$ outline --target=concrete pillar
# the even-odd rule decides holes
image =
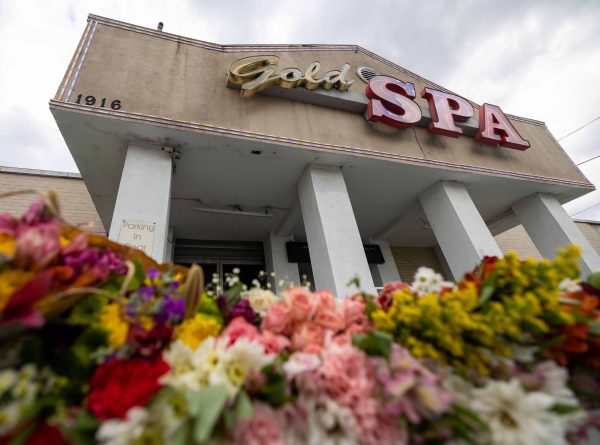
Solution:
[[[587,277],[590,273],[600,270],[600,257],[555,197],[547,194],[535,194],[511,206],[517,217],[540,252],[544,257],[551,258],[555,256],[558,249],[566,246],[571,243],[576,244],[582,249],[581,266],[582,277]]]
[[[377,245],[380,247],[385,263],[373,265],[371,269],[374,275],[378,277],[383,285],[390,282],[397,281],[401,281],[401,279],[390,247],[388,241],[370,239],[370,243]],[[375,278],[374,276],[374,281],[378,281]]]
[[[164,257],[164,261],[166,262],[173,263],[174,259],[174,244],[175,238],[174,231],[173,227],[169,227],[167,234],[167,243]]]
[[[462,184],[454,182],[441,182],[423,193],[419,199],[449,267],[454,280],[458,280],[464,273],[473,269],[486,255],[495,256],[503,255],[470,197],[467,190]]]
[[[273,289],[276,293],[284,290],[291,283],[297,285],[301,284],[300,282],[299,271],[297,263],[292,263],[288,262],[285,243],[291,240],[286,236],[278,236],[273,233],[269,233],[265,239],[264,244],[266,270],[268,274],[275,272],[275,278],[271,281]],[[279,283],[282,279],[284,282],[284,286],[280,288]]]
[[[128,148],[123,169],[109,234],[109,238],[116,241],[127,242],[138,237],[147,237],[150,241],[146,253],[159,263],[166,260],[169,222],[172,168],[172,160],[169,154],[158,147],[131,142]],[[135,234],[135,229],[128,229],[124,227],[124,221],[154,225],[153,234],[139,232]]]
[[[330,289],[340,298],[353,294],[357,288],[347,285],[355,276],[360,279],[361,289],[368,292],[374,292],[375,288],[345,183],[341,170],[336,168],[319,167],[311,166],[305,171],[298,184],[299,199],[308,243],[316,289]]]

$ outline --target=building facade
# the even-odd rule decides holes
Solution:
[[[209,272],[224,273],[237,266],[251,274],[265,267],[287,281],[297,282],[306,273],[318,288],[328,288],[343,296],[352,291],[347,282],[357,276],[365,290],[372,290],[383,282],[400,279],[417,262],[439,266],[448,278],[458,278],[487,255],[501,255],[498,235],[522,225],[538,254],[551,257],[557,248],[571,242],[583,247],[582,272],[600,269],[600,256],[561,205],[594,189],[541,122],[503,113],[500,107],[489,104],[478,105],[360,47],[349,45],[221,45],[195,40],[92,15],[50,108],[78,167],[103,224],[112,239],[138,246],[159,261],[198,262]]]

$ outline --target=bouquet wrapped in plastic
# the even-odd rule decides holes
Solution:
[[[0,444],[206,444],[470,444],[551,445],[584,441],[589,430],[599,424],[599,329],[600,273],[580,280],[576,246],[565,247],[554,260],[520,260],[513,253],[501,258],[485,258],[480,266],[454,285],[429,269],[420,268],[412,283],[388,283],[379,295],[357,294],[337,297],[325,290],[314,292],[303,286],[288,287],[280,296],[270,292],[262,274],[248,290],[235,273],[224,282],[205,287],[202,269],[157,264],[140,252],[70,227],[60,217],[54,195],[35,203],[20,219],[0,213]]]

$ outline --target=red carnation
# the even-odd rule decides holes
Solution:
[[[160,387],[158,379],[169,370],[169,366],[160,358],[153,359],[139,358],[134,358],[126,361],[112,360],[107,362],[97,368],[91,380],[91,389],[88,399],[88,405],[91,412],[99,419],[125,418],[128,410],[135,406],[145,406]]]

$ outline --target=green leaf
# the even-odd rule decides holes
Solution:
[[[358,275],[355,275],[346,285],[347,287],[354,286],[359,289],[360,289],[360,279]]]
[[[32,433],[36,429],[38,422],[33,421],[29,423],[23,428],[10,440],[9,445],[20,445],[25,444],[27,440]]]
[[[241,293],[243,290],[243,285],[240,283],[235,284],[235,285],[228,289],[223,293],[227,299],[227,302],[230,308],[234,306],[241,300]]]
[[[65,433],[69,440],[73,445],[87,445],[95,442],[95,434],[100,424],[99,420],[95,418],[92,414],[82,409],[77,415],[73,423],[66,428]]]
[[[486,280],[483,284],[481,289],[481,293],[478,301],[477,306],[482,306],[494,295],[496,288],[495,284],[493,282],[489,281]]]
[[[242,389],[237,396],[235,404],[233,408],[228,410],[224,411],[224,415],[225,425],[227,429],[232,429],[236,422],[240,419],[248,419],[252,416],[253,412],[253,408],[249,397],[246,391]]]
[[[352,339],[352,344],[362,350],[369,355],[374,356],[382,356],[388,358],[390,357],[391,349],[393,341],[393,336],[389,333],[377,330],[371,330],[366,335],[358,334],[353,334]]]
[[[189,392],[186,395],[189,411],[195,418],[193,434],[195,444],[204,444],[210,437],[217,421],[220,416],[228,397],[227,387],[220,385],[204,387],[198,391]]]
[[[596,272],[595,272],[588,276],[587,280],[586,280],[588,284],[589,284],[596,289],[600,290],[600,271]]]
[[[290,401],[291,397],[289,393],[285,375],[278,370],[276,366],[270,365],[265,367],[264,367],[262,371],[267,380],[267,383],[261,387],[259,391],[257,391],[256,396],[274,407],[279,407]]]
[[[556,404],[549,410],[555,413],[560,415],[564,414],[568,414],[579,411],[582,409],[580,407],[576,405]]]
[[[88,325],[97,322],[108,300],[103,296],[91,294],[82,299],[74,308],[71,312],[67,320],[68,323],[78,325]]]
[[[189,438],[192,426],[191,421],[187,420],[169,437],[169,445],[188,445],[190,442],[190,438]]]
[[[145,273],[143,267],[137,258],[132,260],[134,267],[134,275],[128,286],[128,290],[132,291],[140,287],[143,283],[145,279]]]
[[[596,320],[588,321],[589,333],[593,335],[600,336],[600,322],[596,321]]]

